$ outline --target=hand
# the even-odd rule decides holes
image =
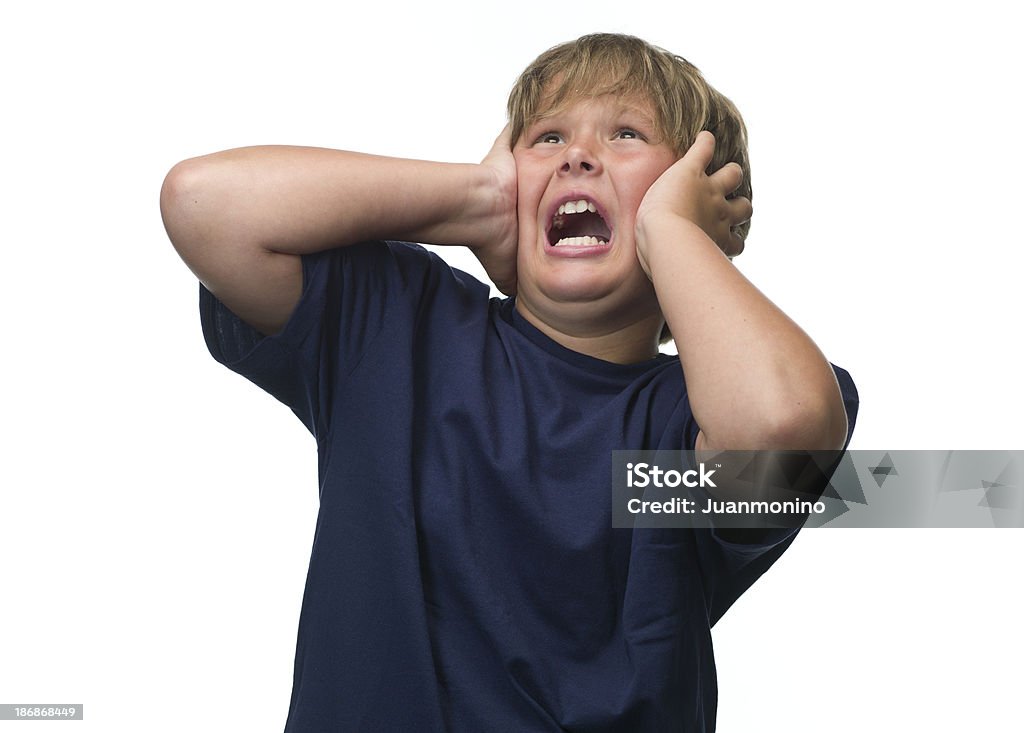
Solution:
[[[507,296],[516,293],[516,267],[518,243],[517,182],[515,161],[511,151],[511,128],[507,124],[480,165],[493,173],[494,210],[492,214],[493,232],[487,241],[471,248],[498,289]]]
[[[710,175],[705,172],[712,159],[716,141],[709,131],[699,133],[694,143],[683,157],[664,172],[649,188],[639,207],[636,220],[638,233],[648,220],[666,215],[681,217],[700,227],[728,257],[732,257],[744,251],[744,241],[736,232],[736,227],[750,219],[752,208],[750,200],[744,197],[729,197],[741,184],[744,172],[737,163],[729,163]],[[638,256],[649,274],[640,245],[644,238],[638,235]]]

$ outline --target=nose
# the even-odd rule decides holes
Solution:
[[[579,138],[568,145],[558,172],[563,175],[573,175],[599,173],[601,168],[599,158],[595,153],[594,146],[590,140]]]

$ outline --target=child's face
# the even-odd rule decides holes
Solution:
[[[637,261],[634,229],[637,210],[648,188],[678,158],[671,146],[660,140],[651,104],[646,100],[605,96],[571,103],[564,110],[528,126],[512,150],[517,165],[519,242],[517,268],[519,301],[534,314],[575,305],[592,306],[593,318],[605,320],[614,313],[614,320],[648,318],[658,307],[653,288]]]

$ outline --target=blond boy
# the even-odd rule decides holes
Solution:
[[[848,440],[856,410],[856,391],[846,372],[832,367],[809,338],[736,270],[729,258],[741,252],[751,212],[744,125],[734,107],[685,61],[632,37],[602,34],[582,38],[541,55],[522,75],[509,98],[509,124],[481,165],[434,163],[311,148],[267,147],[232,150],[183,162],[169,173],[160,199],[169,237],[200,280],[203,326],[212,355],[288,404],[319,441],[321,504],[302,613],[287,731],[714,731],[717,696],[709,627],[792,542],[793,531],[759,536],[750,544],[711,530],[612,530],[609,482],[611,451],[618,449],[840,449]],[[470,247],[508,299],[490,298],[488,287],[407,241]],[[660,354],[657,345],[671,331],[680,357]]]

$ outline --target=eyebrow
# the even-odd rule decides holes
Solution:
[[[620,102],[618,106],[613,111],[613,113],[619,115],[629,113],[638,115],[642,120],[653,124],[655,120],[649,113],[639,106],[625,104]],[[646,106],[651,106],[649,102]]]

